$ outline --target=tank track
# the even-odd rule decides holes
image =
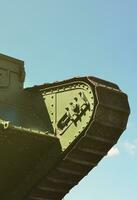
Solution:
[[[76,78],[72,79],[62,82],[53,83],[35,87],[34,89],[39,89],[53,87],[57,87],[63,84],[80,81],[84,81],[86,83],[91,86],[96,100],[96,104],[94,108],[94,112],[92,117],[88,126],[76,140],[75,142],[71,144],[67,152],[64,152],[60,160],[52,170],[40,180],[28,195],[26,200],[60,200],[69,192],[71,188],[78,184],[81,179],[89,173],[99,162],[117,142],[120,136],[126,127],[128,116],[130,111],[126,95],[120,91],[117,85],[94,77],[86,77],[84,78]]]

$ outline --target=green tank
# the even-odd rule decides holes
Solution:
[[[130,110],[126,94],[123,93],[116,84],[93,77],[79,77],[59,82],[45,84],[24,89],[23,87],[25,76],[24,65],[23,61],[0,54],[0,156],[1,160],[0,169],[0,200],[60,200],[84,177],[88,174],[117,142],[121,134],[125,130]]]

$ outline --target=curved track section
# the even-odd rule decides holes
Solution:
[[[116,85],[93,77],[88,77],[84,78],[77,78],[70,80],[47,85],[40,86],[38,89],[48,91],[51,87],[54,94],[54,88],[60,88],[62,84],[64,87],[73,82],[75,84],[79,84],[79,82],[83,82],[88,85],[91,89],[93,93],[94,101],[93,111],[89,121],[82,131],[77,136],[70,145],[63,150],[61,157],[54,167],[37,183],[27,196],[27,200],[60,200],[69,192],[71,188],[78,184],[78,182],[92,170],[107,153],[111,148],[112,146],[116,144],[120,136],[126,127],[128,116],[130,111],[128,103],[127,96],[123,93],[120,90]],[[64,114],[63,122],[59,121],[58,124],[59,128],[62,129],[66,126],[64,124],[65,122],[70,129],[68,116],[66,113],[66,119]],[[62,136],[57,135],[58,138]],[[70,121],[74,124],[73,120]]]

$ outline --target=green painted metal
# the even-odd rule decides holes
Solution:
[[[50,117],[50,120],[52,124],[52,128],[54,135],[59,136],[62,149],[63,150],[64,150],[69,147],[69,146],[75,139],[75,138],[79,136],[83,130],[88,124],[91,118],[93,113],[94,103],[94,96],[92,91],[90,87],[85,83],[81,81],[78,82],[73,82],[66,84],[62,84],[56,88],[49,88],[46,92],[42,90],[41,90],[43,98],[45,99],[45,103]]]
[[[69,80],[36,86],[24,89],[23,86],[25,77],[24,62],[4,55],[0,54],[0,72],[1,76],[0,83],[0,155],[1,159],[0,172],[0,196],[2,200],[61,200],[69,191],[74,186],[106,155],[109,150],[118,140],[120,136],[125,129],[130,111],[126,94],[121,91],[118,86],[112,83],[93,77],[74,78]]]

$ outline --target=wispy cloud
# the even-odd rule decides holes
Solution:
[[[125,141],[120,145],[123,145],[119,148],[121,149],[123,147],[125,149],[127,153],[131,155],[135,155],[137,152],[137,139],[135,139],[135,140],[131,142],[127,141]],[[107,155],[107,157],[111,157],[118,156],[120,154],[120,150],[119,149],[117,146],[113,146],[115,147],[112,147],[109,151]]]
[[[109,151],[107,155],[109,157],[111,157],[119,155],[120,153],[119,149],[116,147],[112,147]]]
[[[129,154],[134,155],[136,153],[137,149],[137,140],[133,141],[132,143],[127,141],[125,142],[124,143],[124,147]]]

